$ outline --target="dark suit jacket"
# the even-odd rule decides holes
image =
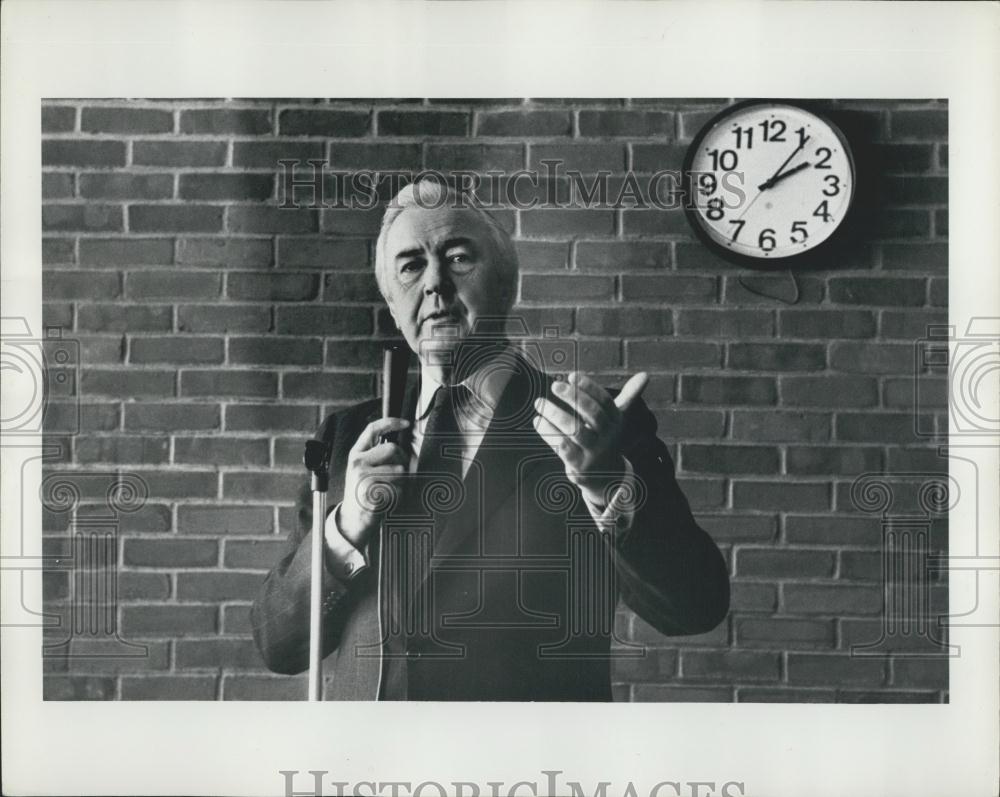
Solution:
[[[401,518],[392,510],[369,546],[371,567],[345,583],[328,571],[324,574],[324,650],[329,699],[544,700],[610,700],[611,656],[642,656],[644,649],[614,638],[614,617],[618,598],[665,635],[702,633],[715,627],[728,612],[729,584],[723,557],[709,536],[698,526],[676,481],[667,448],[656,436],[656,419],[639,399],[625,416],[624,453],[633,466],[642,502],[627,533],[610,538],[598,531],[577,489],[566,480],[562,463],[531,426],[533,398],[550,393],[551,379],[529,367],[511,378],[464,483],[425,490],[423,502],[411,502]],[[268,575],[252,608],[252,624],[257,645],[269,669],[290,675],[308,668],[311,501],[307,483],[300,502],[299,527],[289,536],[287,552]],[[372,399],[326,418],[318,435],[332,442],[329,507],[342,500],[347,454],[366,424],[379,417],[380,403]],[[404,412],[412,420],[418,387],[411,387]]]

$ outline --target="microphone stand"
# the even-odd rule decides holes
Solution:
[[[315,703],[322,700],[323,639],[322,626],[322,601],[324,562],[324,528],[326,515],[327,495],[329,481],[327,467],[330,445],[320,440],[309,440],[305,444],[304,464],[311,472],[311,488],[313,495],[310,594],[310,637],[308,692],[308,700]]]

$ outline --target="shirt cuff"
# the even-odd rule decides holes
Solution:
[[[625,474],[606,504],[604,504],[605,497],[592,491],[580,489],[591,516],[602,531],[612,531],[619,536],[625,534],[632,526],[635,514],[635,505],[633,499],[636,495],[635,474],[634,468],[627,458],[623,458],[625,463]]]
[[[333,575],[342,581],[349,581],[356,577],[361,571],[368,567],[368,563],[364,554],[353,546],[342,534],[337,523],[340,503],[327,515],[324,527],[324,535],[326,546],[326,555],[325,560],[328,568]]]

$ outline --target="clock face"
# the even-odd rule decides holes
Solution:
[[[694,200],[687,211],[693,223],[718,250],[760,261],[779,260],[807,253],[828,239],[843,221],[855,192],[853,160],[845,139],[833,124],[797,106],[768,102],[737,106],[715,119],[696,137],[689,155],[688,173]]]

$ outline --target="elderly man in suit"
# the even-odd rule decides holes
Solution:
[[[581,372],[556,381],[540,371],[527,352],[504,336],[504,324],[516,295],[518,263],[511,239],[489,214],[438,182],[424,180],[404,187],[386,210],[376,248],[376,279],[397,326],[420,361],[419,377],[407,393],[401,418],[381,418],[377,399],[364,402],[326,418],[318,435],[332,444],[330,479],[331,508],[324,524],[326,564],[323,587],[324,655],[333,659],[329,699],[610,701],[612,658],[644,655],[644,649],[615,639],[614,618],[619,598],[664,635],[701,633],[715,627],[728,612],[729,584],[724,560],[710,537],[698,527],[676,482],[667,448],[656,436],[656,421],[639,396],[647,377],[638,373],[619,391],[609,391]],[[286,553],[268,575],[251,612],[255,639],[268,668],[291,675],[307,668],[311,518],[307,490]]]

